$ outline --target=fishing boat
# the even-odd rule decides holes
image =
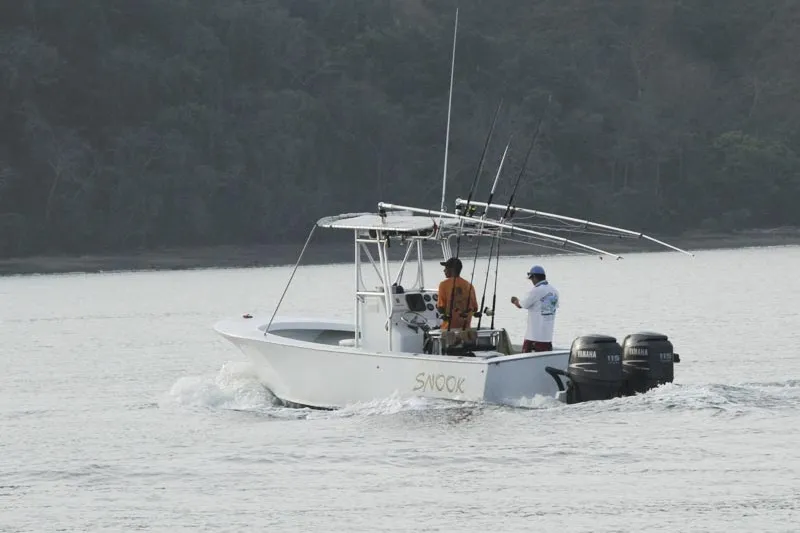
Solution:
[[[536,396],[552,397],[570,404],[644,392],[673,379],[673,366],[679,359],[666,335],[643,331],[619,340],[611,336],[591,334],[576,338],[570,345],[543,352],[523,353],[521,347],[512,343],[506,329],[495,322],[496,290],[500,243],[506,241],[619,259],[618,254],[557,235],[564,231],[646,240],[680,253],[692,254],[642,233],[569,216],[515,206],[514,197],[540,130],[542,115],[509,198],[504,204],[492,202],[508,151],[507,143],[486,203],[473,200],[497,116],[496,112],[468,198],[456,198],[452,213],[446,210],[447,159],[450,124],[449,103],[441,201],[438,210],[380,202],[375,212],[345,213],[321,218],[314,223],[276,307],[270,316],[245,314],[218,322],[213,328],[253,361],[261,382],[285,405],[330,409],[391,397],[424,397],[466,402],[517,405]],[[278,312],[304,254],[317,228],[352,232],[354,251],[353,318],[344,322],[324,316],[278,316]],[[486,290],[473,319],[478,319],[475,327],[442,327],[449,310],[439,307],[439,288],[425,283],[423,251],[431,245],[441,251],[441,260],[459,256],[462,238],[489,242],[487,278],[494,260],[494,295],[486,306]],[[389,245],[405,249],[399,264],[392,268]],[[451,102],[456,36],[454,32],[450,85]]]
[[[463,209],[450,213],[380,202],[377,213],[342,214],[319,219],[314,225],[287,284],[284,296],[316,228],[352,231],[354,240],[354,320],[339,321],[324,317],[277,317],[283,295],[272,315],[234,317],[217,323],[214,329],[240,349],[254,364],[260,380],[278,399],[289,405],[331,409],[393,396],[420,396],[462,401],[515,405],[541,395],[572,403],[622,395],[632,378],[655,386],[672,380],[675,355],[667,336],[645,332],[633,335],[619,343],[613,336],[587,335],[575,339],[571,345],[544,352],[521,353],[521,347],[512,343],[505,328],[495,324],[493,308],[482,306],[476,327],[461,329],[441,329],[443,310],[437,306],[438,288],[427,286],[424,275],[423,243],[434,241],[441,246],[443,260],[453,256],[453,242],[459,235],[496,241],[505,238],[593,253],[602,257],[621,258],[617,254],[489,215],[493,209],[507,211],[507,206],[475,202],[486,210],[481,216],[466,216]],[[512,212],[561,221],[573,232],[583,227],[627,237],[654,239],[631,231],[540,211],[513,207]],[[390,269],[389,246],[404,246],[404,257],[394,269]],[[364,282],[367,271],[377,283],[371,286]],[[458,198],[456,204],[467,208],[466,202]]]

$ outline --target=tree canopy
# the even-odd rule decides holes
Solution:
[[[0,3],[0,256],[128,250],[165,246],[297,242],[317,217],[344,211],[373,210],[379,200],[437,208],[440,198],[455,2],[438,0],[108,0],[23,0]],[[468,193],[495,108],[504,101],[476,199],[484,199],[506,143],[514,134],[497,198],[504,203],[543,112],[542,131],[516,196],[521,204],[664,234],[699,228],[718,230],[799,224],[800,168],[797,152],[800,116],[797,34],[800,4],[787,0],[679,0],[592,2],[581,0],[494,0],[464,2],[459,11],[448,177],[449,199]]]

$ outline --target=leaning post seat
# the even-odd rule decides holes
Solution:
[[[426,332],[426,353],[445,355],[454,355],[463,356],[474,355],[473,352],[490,351],[498,351],[507,355],[511,353],[512,347],[509,336],[505,329],[497,329],[483,328],[479,330],[475,328],[465,329],[433,329]]]

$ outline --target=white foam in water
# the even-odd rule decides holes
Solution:
[[[403,413],[465,408],[463,403],[428,398],[392,396],[374,401],[351,404],[337,410],[331,411],[284,407],[259,380],[252,363],[239,361],[228,361],[212,376],[189,376],[178,379],[168,393],[169,401],[185,407],[197,407],[210,409],[267,412],[272,416],[298,418],[342,418],[366,416],[385,416]],[[733,385],[709,384],[696,384],[690,385],[666,384],[644,395],[608,400],[597,404],[593,402],[569,406],[578,410],[631,411],[672,409],[685,410],[715,410],[737,414],[790,405],[795,407],[800,401],[800,389],[796,382],[776,383],[756,383]],[[526,409],[551,409],[565,406],[553,397],[536,396],[522,399],[508,407]]]
[[[249,363],[228,361],[215,376],[189,376],[178,379],[167,394],[168,402],[182,406],[218,410],[228,410],[262,412],[276,418],[313,419],[388,416],[405,413],[439,411],[465,408],[463,403],[431,398],[390,396],[386,398],[351,404],[335,410],[319,410],[308,408],[284,407],[258,379],[253,366]]]
[[[335,411],[321,412],[315,413],[315,417],[321,416],[330,417],[340,417],[392,415],[405,412],[423,411],[464,407],[461,403],[420,397],[401,397],[396,394],[386,398],[372,401],[351,404]]]
[[[189,376],[178,379],[168,393],[169,401],[185,407],[198,407],[212,409],[250,411],[269,411],[271,416],[281,413],[294,415],[300,418],[337,418],[341,417],[393,415],[397,413],[461,407],[460,403],[434,399],[418,398],[402,398],[396,395],[374,401],[352,404],[333,411],[288,407],[283,407],[280,403],[259,380],[252,364],[247,362],[229,361],[224,364],[215,376]]]
[[[276,399],[259,381],[251,363],[230,361],[225,363],[215,376],[197,376],[185,377],[178,379],[169,392],[169,396],[177,403],[184,406],[188,406],[238,410],[257,410],[272,407],[276,404]]]
[[[565,404],[554,397],[540,395],[536,395],[530,398],[524,397],[512,402],[508,402],[509,407],[525,409],[547,409],[563,407]]]
[[[600,402],[590,402],[569,406],[574,410],[626,411],[635,412],[640,411],[674,409],[680,411],[714,411],[736,415],[793,409],[800,403],[800,389],[790,381],[785,383],[772,383],[768,384],[746,383],[735,385],[713,383],[685,385],[676,383],[668,383],[646,393],[628,397],[616,398]]]

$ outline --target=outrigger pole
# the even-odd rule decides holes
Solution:
[[[603,224],[592,222],[588,220],[565,216],[552,213],[516,207],[511,205],[505,206],[497,204],[477,202],[471,202],[476,206],[484,207],[486,210],[491,209],[505,210],[506,215],[511,215],[503,218],[511,218],[517,212],[523,213],[544,218],[574,223],[587,228],[593,228],[616,232],[622,235],[646,240],[673,250],[693,257],[695,255],[690,252],[652,237],[643,233]],[[459,205],[465,203],[465,200],[457,199],[455,204]]]
[[[565,238],[502,222],[491,220],[483,220],[482,224],[488,226],[509,230],[515,233],[530,236],[542,240],[559,243],[563,246],[571,245],[586,250],[605,256],[609,256],[618,259],[623,259],[620,255],[587,245]],[[416,213],[428,216],[432,218],[436,217],[447,218],[457,220],[474,221],[475,219],[466,216],[433,210],[380,202],[378,205],[379,209],[400,210]]]

